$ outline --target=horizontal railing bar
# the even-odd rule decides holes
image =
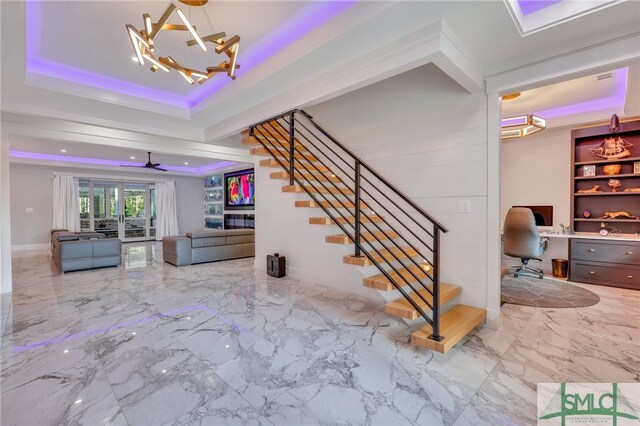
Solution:
[[[433,309],[432,305],[425,299],[423,295],[418,292],[413,286],[411,282],[401,274],[399,270],[395,268],[391,261],[387,260],[375,246],[370,245],[370,249],[372,249],[381,257],[383,262],[395,272],[401,278],[405,281],[406,285],[408,285],[417,296],[428,306]],[[396,261],[405,266],[396,255],[387,249],[388,252],[394,257]],[[426,287],[424,285],[420,279],[414,276],[414,277],[428,292],[432,294],[432,292]],[[370,259],[373,264],[378,264],[378,263],[371,255]],[[361,250],[366,254],[369,252],[364,247],[360,246]],[[388,279],[392,282],[395,282],[389,275]]]
[[[411,248],[417,252],[430,266],[432,266],[427,257],[422,254],[414,245],[403,236],[390,224],[386,221],[383,217],[379,216],[384,223],[388,227],[397,234],[400,239]],[[390,241],[398,248],[406,255],[406,254],[400,245],[396,241],[392,240]],[[378,224],[374,222],[372,222],[375,227],[380,231],[383,231]],[[412,258],[413,263],[418,267],[420,267],[419,263],[418,265]],[[381,241],[377,241],[385,248],[387,248]]]
[[[325,184],[321,181],[315,181],[318,183],[326,190],[331,194],[334,195],[334,198],[344,207],[342,208],[348,209],[339,198],[335,197],[335,196],[336,195],[331,193],[328,187],[324,185]],[[337,186],[334,182],[329,182],[334,188],[339,190],[341,193],[341,195],[348,199],[348,196],[342,192],[343,191],[341,190],[346,188],[341,188]],[[305,177],[305,181],[309,184],[311,188],[318,189],[315,185],[307,179]],[[312,172],[308,169],[306,167],[303,163],[299,162],[295,163],[297,164],[301,164],[309,174],[310,173]],[[259,127],[257,130],[262,136],[266,138]],[[295,175],[295,170],[296,172],[295,165],[293,171],[294,177]],[[296,148],[294,144],[293,149],[296,152]],[[317,192],[321,193],[319,190]]]
[[[378,239],[376,237],[376,241],[380,244],[392,255],[394,259],[402,265],[411,275],[417,281],[422,285],[424,289],[431,293],[433,293],[425,285],[419,277],[410,270],[408,265],[406,264]],[[404,251],[401,246],[394,243],[395,247],[401,250],[406,257],[408,259],[412,261],[416,267],[421,268],[421,266],[415,262],[415,260]],[[372,234],[373,233],[366,224],[362,223],[361,226],[363,226],[366,231]],[[409,281],[397,270],[398,275],[408,284],[410,285]],[[371,248],[376,249],[368,240],[367,242]],[[389,261],[383,257],[383,259],[386,263],[390,265]],[[425,273],[428,279],[429,275]],[[429,304],[425,299],[425,303]],[[416,253],[420,254],[419,252]]]
[[[399,223],[402,224],[402,221],[395,216],[389,209],[379,202],[375,200],[375,197],[371,194],[364,188],[360,189],[367,194],[372,200],[375,203],[379,206],[394,219]],[[403,227],[430,251],[433,251],[432,248],[410,229],[406,225]],[[382,218],[386,225],[390,227],[395,231],[392,226],[392,225]]]
[[[421,223],[410,214],[404,210],[399,207],[385,192],[376,187],[376,185],[369,180],[364,174],[362,178],[381,194],[394,205],[417,225],[431,237],[434,235],[426,229]],[[374,196],[370,194],[372,197]]]
[[[335,152],[332,148],[305,126],[303,122],[302,122],[296,118],[293,119],[299,124],[308,132],[313,136],[320,142],[328,149],[337,157],[339,158],[353,170],[355,170],[355,167],[350,165],[347,161],[342,158],[342,156]]]
[[[300,179],[294,176],[294,179],[305,191],[325,212],[336,225],[338,225],[343,232],[348,233],[347,229],[342,226],[336,219],[330,211],[322,205],[319,201],[307,188]],[[273,154],[268,146],[263,142],[259,140],[259,141],[273,157]],[[282,162],[278,158],[274,156],[277,162],[284,168],[285,168]],[[326,202],[330,200],[326,197],[322,193],[318,192],[319,195],[323,197]],[[347,218],[343,216],[339,210],[335,210],[346,220],[347,225],[349,223]],[[341,202],[337,197],[333,197],[338,201]],[[258,128],[257,131],[261,132]]]
[[[349,155],[355,160],[360,162],[362,166],[368,170],[368,171],[399,196],[408,204],[412,206],[415,210],[421,214],[431,222],[443,232],[448,232],[448,229],[441,224],[414,202],[405,195],[397,188],[374,170],[355,154],[339,142],[331,135],[314,121],[309,119],[310,123],[319,131]],[[302,110],[297,110],[300,112],[307,118],[312,117]]]
[[[349,173],[347,172],[338,164],[329,157],[324,154],[316,145],[305,137],[302,133],[298,132],[298,136],[300,136],[306,141],[314,147],[317,151],[321,153],[345,175],[353,180],[349,175]],[[330,169],[322,160],[321,158],[317,158],[320,163],[324,166]],[[274,128],[275,131],[280,135],[282,135],[282,133],[276,129]],[[343,182],[344,185],[348,187],[348,185],[347,184]]]

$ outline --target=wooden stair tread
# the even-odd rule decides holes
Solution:
[[[353,195],[353,193],[350,189],[346,188],[341,188],[341,189],[330,186],[327,188],[320,187],[304,186],[312,193],[318,193],[340,195]],[[301,186],[296,184],[297,185],[287,185],[282,187],[282,192],[297,193],[308,193]]]
[[[259,165],[263,167],[283,168],[282,167],[275,158],[270,157],[259,161]],[[328,168],[319,164],[315,164],[314,171],[317,167],[317,170],[321,172],[331,172]],[[288,167],[288,158],[281,160],[285,167]],[[307,166],[310,167],[312,166]]]
[[[420,318],[419,312],[411,304],[406,298],[402,297],[391,302],[386,303],[384,309],[387,314],[407,319],[414,320]],[[460,294],[461,288],[455,285],[442,283],[440,286],[440,292],[439,297],[440,301],[440,305],[447,303]],[[432,310],[414,291],[408,295],[420,308],[426,311]],[[422,296],[433,306],[433,297],[430,292],[423,288],[417,292]],[[433,286],[429,284],[428,289],[432,290]]]
[[[407,258],[407,256],[412,257],[418,254],[415,250],[409,247],[405,247],[401,248],[408,254],[406,256],[399,247],[394,247],[389,250],[385,249],[378,249],[379,254],[372,249],[368,251],[377,263],[383,263],[385,259],[392,262],[396,261],[396,257],[399,259]],[[373,265],[369,258],[364,255],[361,257],[350,256],[343,256],[343,263],[352,265],[365,267]]]
[[[424,270],[424,269],[414,265],[407,266],[409,267],[398,268],[400,275],[394,271],[388,271],[393,280],[403,286],[407,284],[402,277],[406,279],[411,283],[417,282],[413,274],[423,280],[428,279],[427,276],[431,276],[431,270],[430,266],[428,272]],[[365,278],[362,284],[366,287],[373,288],[382,291],[392,291],[397,289],[387,278],[384,274],[377,274]]]
[[[432,327],[427,324],[412,334],[412,342],[417,345],[423,347],[442,353],[447,352],[466,335],[486,319],[486,310],[484,309],[459,304],[440,316],[440,335],[445,337],[442,341],[438,342],[428,338],[432,333]]]
[[[305,173],[296,172],[295,174],[296,178],[311,181],[316,181],[340,183],[343,182],[337,176],[317,174],[309,173],[303,172]],[[277,171],[271,173],[270,176],[271,179],[276,179],[289,180],[289,173],[286,171]],[[309,171],[314,171],[312,166]]]
[[[369,232],[365,232],[361,233],[362,240],[371,241],[375,241],[374,235],[378,240],[384,240],[393,239],[398,237],[397,233],[393,231],[374,231],[373,233]],[[335,235],[329,235],[325,237],[325,242],[335,244],[354,244],[347,234],[337,234]]]
[[[345,208],[350,209],[354,208],[355,204],[350,201],[343,201],[343,203],[339,203],[338,201],[321,201],[318,203],[313,200],[295,200],[295,207],[300,208],[321,208],[321,206],[328,208],[341,209]],[[366,209],[367,207],[365,203],[361,201],[360,205],[362,209]]]
[[[311,154],[307,153],[303,153],[296,151],[293,156],[297,159],[303,160],[307,162],[318,162],[319,160]],[[255,147],[250,149],[250,154],[256,156],[271,156],[271,154],[264,146]],[[271,147],[271,151],[279,157],[284,158],[288,160],[289,156],[288,151]]]
[[[320,225],[336,225],[330,217],[322,216],[324,217],[309,217],[309,224]],[[373,217],[363,216],[361,221],[364,223],[381,222],[382,219],[376,216]],[[347,222],[344,218],[340,217],[336,217],[336,221],[340,224],[346,224]],[[353,217],[349,217],[348,223],[353,224],[355,222]]]

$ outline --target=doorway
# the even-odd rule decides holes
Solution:
[[[81,231],[87,231],[103,233],[108,238],[119,238],[122,242],[141,241],[154,239],[156,234],[155,184],[151,183],[137,182],[115,182],[87,179],[80,179],[79,184],[79,211],[81,227]]]

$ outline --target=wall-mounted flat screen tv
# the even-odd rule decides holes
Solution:
[[[226,173],[224,177],[225,185],[225,209],[232,210],[240,210],[244,209],[249,210],[254,209],[255,205],[255,192],[254,169]]]

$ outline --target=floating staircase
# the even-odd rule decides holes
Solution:
[[[446,352],[486,319],[486,310],[457,303],[444,313],[442,307],[453,302],[461,293],[461,286],[440,282],[440,237],[447,229],[335,139],[302,110],[294,110],[254,126],[243,133],[242,143],[251,146],[251,155],[269,157],[259,161],[260,166],[281,169],[270,173],[270,178],[288,181],[282,188],[282,192],[306,194],[310,199],[295,201],[295,208],[321,209],[325,215],[309,217],[309,224],[338,226],[342,232],[325,236],[326,244],[353,245],[355,254],[343,257],[344,264],[377,269],[378,273],[364,277],[363,286],[383,292],[397,292],[400,297],[385,304],[384,310],[389,315],[408,320],[423,320],[427,323],[412,333],[412,343],[439,352]]]

